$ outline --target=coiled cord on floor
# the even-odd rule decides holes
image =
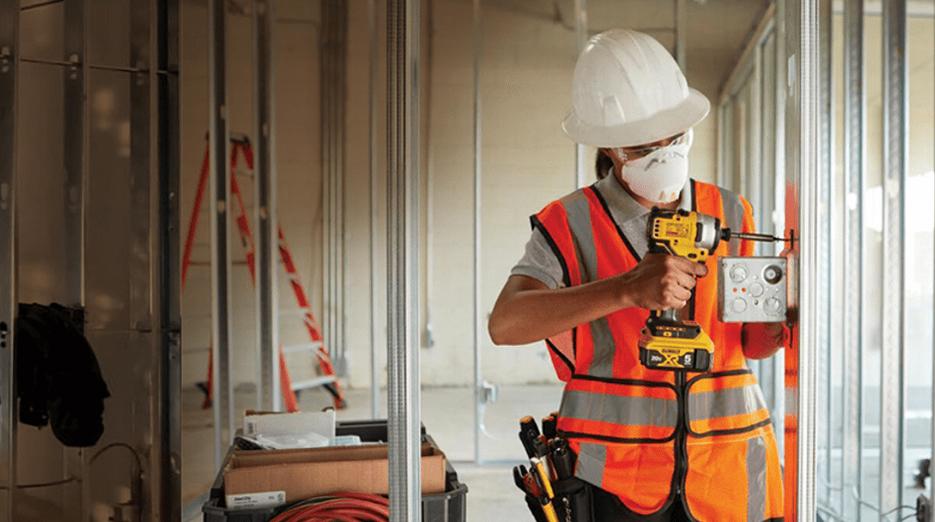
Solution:
[[[387,498],[379,495],[347,492],[318,497],[298,502],[272,518],[269,522],[388,522],[389,516],[389,503]]]

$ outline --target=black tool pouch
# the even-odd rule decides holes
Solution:
[[[592,497],[592,486],[586,482],[574,477],[552,482],[552,487],[555,495],[553,503],[560,522],[593,522]]]
[[[534,497],[529,495],[525,495],[525,499],[528,507],[534,518],[538,522],[548,522],[546,517],[538,500]]]

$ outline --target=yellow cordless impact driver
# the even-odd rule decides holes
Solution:
[[[648,368],[664,370],[680,370],[703,372],[710,368],[714,350],[713,342],[696,321],[680,319],[676,309],[651,311],[643,330],[639,346],[641,363]],[[762,234],[732,232],[727,228],[722,228],[719,218],[692,211],[652,208],[648,224],[649,252],[662,253],[681,257],[703,264],[714,252],[721,241],[733,238],[761,241],[780,241],[784,239]]]

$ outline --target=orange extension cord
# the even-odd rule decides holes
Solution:
[[[313,498],[299,503],[272,518],[269,522],[387,522],[389,518],[389,503],[387,498],[379,495],[348,492]]]

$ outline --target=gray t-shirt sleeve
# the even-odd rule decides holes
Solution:
[[[541,282],[551,289],[559,288],[564,286],[562,265],[543,234],[538,229],[534,229],[530,238],[526,245],[524,255],[511,270],[511,275],[521,275],[533,278]]]

